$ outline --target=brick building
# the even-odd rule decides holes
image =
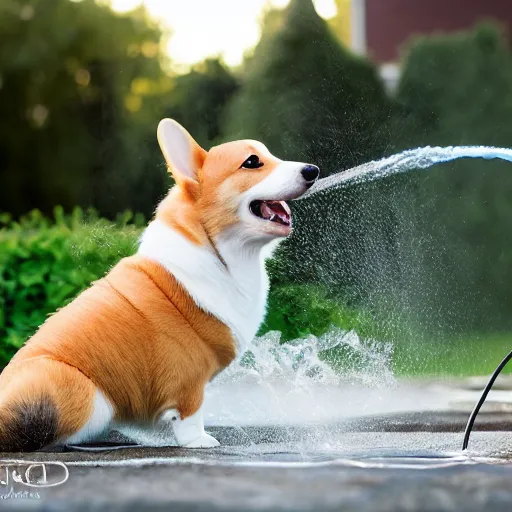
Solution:
[[[345,20],[344,37],[354,51],[366,55],[380,65],[382,74],[391,87],[398,77],[401,49],[406,42],[416,35],[453,32],[467,29],[484,20],[496,20],[504,25],[506,30],[512,26],[512,0],[337,0],[339,16]]]

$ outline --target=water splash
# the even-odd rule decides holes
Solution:
[[[244,356],[230,366],[215,379],[207,389],[205,401],[205,420],[210,425],[280,425],[321,423],[360,414],[366,411],[374,410],[375,400],[380,401],[381,393],[395,386],[396,382],[391,365],[393,346],[388,343],[380,343],[370,340],[361,340],[355,332],[334,329],[319,338],[312,335],[281,345],[281,334],[275,330],[253,340]],[[327,358],[334,353],[340,355],[344,365],[335,368],[335,361]],[[377,394],[372,399],[371,389]]]
[[[280,331],[272,331],[252,341],[243,357],[232,363],[207,386],[204,405],[205,424],[210,427],[228,426],[235,429],[240,442],[255,443],[243,428],[247,426],[287,427],[308,425],[312,427],[329,425],[350,417],[387,411],[395,396],[399,410],[411,409],[411,401],[403,399],[392,370],[393,344],[360,339],[356,332],[333,329],[319,337],[311,335],[282,344]],[[131,425],[116,425],[117,430],[141,444],[149,446],[167,446],[172,438],[168,428],[154,430]],[[343,360],[343,368],[334,368],[333,361],[327,359],[328,354],[338,350]],[[282,442],[289,441],[285,427]],[[418,399],[415,395],[412,402],[417,403]]]
[[[392,175],[412,170],[421,170],[426,169],[436,164],[448,162],[463,158],[501,159],[512,162],[512,149],[481,146],[464,146],[432,147],[429,146],[410,150],[379,160],[369,162],[345,171],[340,172],[319,180],[301,199],[305,198],[329,188],[339,188],[375,180]]]
[[[258,383],[284,381],[292,383],[297,386],[308,386],[312,383],[328,385],[338,385],[347,381],[371,386],[394,383],[393,373],[390,367],[392,352],[392,345],[388,343],[376,343],[370,340],[363,342],[354,330],[349,331],[334,328],[318,338],[312,335],[282,344],[280,331],[272,331],[260,337],[255,338],[242,358],[231,365],[217,378],[216,382],[222,384],[252,380]],[[322,355],[327,351],[335,349],[342,350],[346,367],[343,372],[335,371]]]

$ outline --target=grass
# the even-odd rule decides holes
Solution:
[[[397,377],[415,377],[440,376],[463,377],[477,375],[490,375],[502,360],[512,349],[512,333],[468,336],[427,342],[396,342],[394,349],[394,372]],[[512,363],[504,368],[503,373],[512,373]]]

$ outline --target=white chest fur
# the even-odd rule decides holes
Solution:
[[[155,220],[146,229],[141,239],[139,254],[159,263],[167,269],[182,285],[200,308],[216,317],[230,328],[238,344],[238,356],[242,355],[255,335],[264,318],[268,289],[268,279],[263,260],[270,255],[272,247],[249,244],[243,244],[243,240],[234,233],[226,233],[216,242],[217,248],[227,264],[227,269],[212,249],[208,247],[197,246],[169,226],[159,220]]]

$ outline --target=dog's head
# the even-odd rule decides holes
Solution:
[[[214,147],[208,152],[201,148],[187,131],[178,123],[169,119],[163,119],[158,126],[158,140],[167,163],[176,183],[168,199],[163,201],[157,214],[165,216],[169,222],[179,225],[180,229],[198,242],[202,239],[193,226],[201,226],[212,240],[229,231],[246,241],[266,243],[290,235],[292,228],[291,211],[286,201],[298,198],[306,192],[318,178],[319,170],[316,166],[297,162],[283,161],[272,155],[262,143],[251,140],[234,141]]]

